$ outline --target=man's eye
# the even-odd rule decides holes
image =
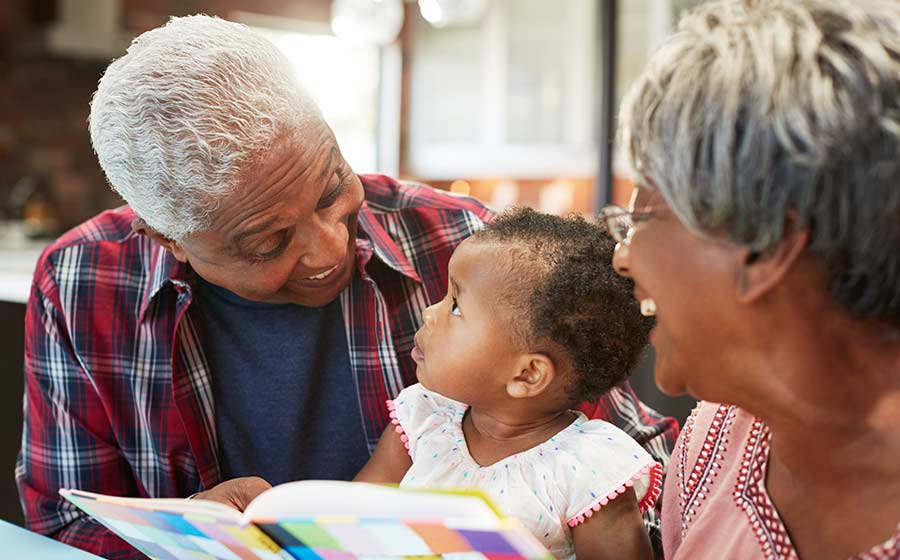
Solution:
[[[456,298],[452,298],[451,311],[449,312],[453,315],[457,316],[461,316],[461,312],[457,301]]]
[[[267,239],[264,243],[257,247],[255,253],[260,256],[269,254],[278,249],[281,244],[281,238],[273,236]]]
[[[254,250],[252,259],[255,261],[265,261],[275,258],[281,254],[287,246],[290,238],[287,233],[281,235],[269,237],[265,242]]]
[[[317,210],[329,207],[340,197],[344,189],[345,181],[340,172],[336,171],[334,176],[336,177],[338,181],[336,186],[330,189],[319,201],[317,205]]]

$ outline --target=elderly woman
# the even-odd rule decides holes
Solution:
[[[622,133],[638,184],[629,210],[607,208],[604,216],[620,244],[614,262],[620,273],[633,279],[644,314],[656,314],[658,325],[650,337],[657,351],[656,382],[667,394],[689,393],[702,401],[686,424],[669,467],[662,508],[666,558],[898,558],[900,510],[900,148],[900,3],[895,1],[749,0],[707,4],[686,17],[654,57],[622,105]]]

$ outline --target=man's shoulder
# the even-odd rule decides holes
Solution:
[[[384,175],[370,174],[368,175],[359,175],[365,191],[366,203],[375,214],[415,214],[440,213],[467,213],[484,222],[490,222],[496,214],[480,201],[472,197],[458,195],[437,189],[421,183],[406,181],[400,181]]]
[[[131,280],[134,274],[142,275],[157,245],[132,231],[131,225],[136,215],[128,206],[118,208],[105,211],[68,231],[46,247],[37,264],[34,280],[37,287],[43,287],[48,280],[54,285],[62,274],[70,284],[83,284],[90,283],[97,279],[99,268],[115,269],[117,278],[122,281]]]
[[[135,235],[132,230],[131,225],[136,216],[133,210],[126,205],[118,208],[104,211],[61,235],[58,239],[51,244],[47,249],[58,250],[63,250],[70,247],[89,244],[107,242],[120,242],[128,240]]]

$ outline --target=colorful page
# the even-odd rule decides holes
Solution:
[[[441,558],[449,560],[554,560],[546,549],[515,519],[500,519],[493,523],[451,523],[334,516],[272,521],[255,521],[256,525],[294,557],[306,560],[348,560],[357,558],[367,560],[414,558],[421,560],[429,558]]]
[[[542,544],[516,520],[502,517],[482,493],[470,491],[404,489],[383,485],[334,481],[301,481],[280,485],[261,494],[246,509],[245,516],[295,557],[305,559],[396,558],[444,555],[445,558],[524,560],[550,558]]]
[[[106,496],[73,490],[60,490],[62,495],[152,559],[265,560],[292,558],[316,560],[370,560],[443,558],[449,560],[553,560],[541,543],[516,520],[502,517],[481,494],[468,492],[408,490],[373,484],[327,481],[303,481],[278,486],[263,493],[250,504],[243,515],[221,504],[199,500],[138,499]]]
[[[288,559],[293,558],[255,526],[244,524],[240,513],[225,506],[200,500],[135,499],[107,496],[73,490],[61,490],[60,494],[153,560],[265,560]]]

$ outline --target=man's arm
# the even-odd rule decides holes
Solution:
[[[66,326],[60,312],[39,289],[35,286],[26,311],[25,356],[25,397],[22,447],[17,461],[16,479],[28,529],[108,558],[142,558],[140,553],[58,495],[60,487],[76,488],[105,494],[137,495],[136,484],[116,445],[104,406],[88,375],[81,366],[72,347]]]
[[[380,438],[370,459],[353,481],[363,482],[386,483],[399,484],[413,463],[399,435],[395,430],[393,425],[389,425]]]

